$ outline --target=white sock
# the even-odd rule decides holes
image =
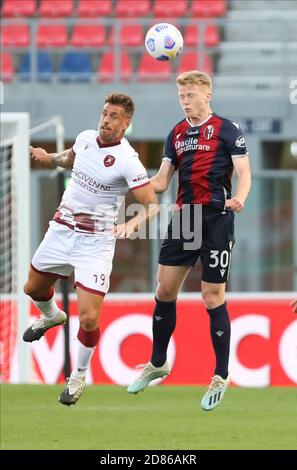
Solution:
[[[72,377],[79,378],[84,378],[86,374],[88,368],[95,349],[95,347],[87,347],[83,345],[79,340],[79,347],[77,359],[75,368],[72,373]]]
[[[59,311],[60,310],[57,305],[55,300],[55,296],[53,294],[53,297],[48,301],[37,301],[33,300],[38,309],[39,309],[46,318],[50,319],[54,319]]]

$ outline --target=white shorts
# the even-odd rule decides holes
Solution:
[[[84,234],[77,232],[66,226],[51,220],[49,228],[33,257],[32,262],[32,268],[38,272],[63,278],[67,278],[74,270],[75,285],[80,287],[85,290],[94,293],[104,295],[108,292],[109,286],[109,280],[112,268],[112,263],[115,247],[115,238],[107,234]]]

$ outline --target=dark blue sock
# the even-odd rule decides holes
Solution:
[[[167,358],[167,348],[172,334],[175,328],[176,322],[176,301],[166,302],[161,301],[155,298],[156,302],[155,309],[153,315],[153,350],[151,360],[152,364],[156,367],[161,367],[165,362]]]
[[[226,379],[228,375],[229,350],[230,348],[230,321],[228,313],[225,302],[224,304],[220,306],[213,309],[206,309],[210,317],[210,330],[212,342],[216,358],[216,363],[215,374],[220,376],[224,379]]]

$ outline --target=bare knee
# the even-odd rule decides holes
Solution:
[[[169,285],[164,283],[159,283],[157,287],[156,294],[157,299],[161,301],[168,302],[176,300],[177,296],[177,292]]]
[[[87,308],[89,309],[84,309],[79,312],[80,320],[80,325],[83,330],[87,331],[91,331],[95,330],[98,326],[98,311],[94,308]]]
[[[47,293],[48,292],[48,288],[41,288],[37,286],[35,286],[31,283],[28,281],[27,281],[23,288],[24,293],[34,299],[35,298],[41,297]]]
[[[223,304],[225,299],[224,293],[214,290],[205,290],[207,291],[202,291],[202,297],[206,308],[209,309],[213,309]]]

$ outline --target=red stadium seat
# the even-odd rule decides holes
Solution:
[[[114,61],[114,56],[112,52],[106,52],[102,57],[98,67],[97,74],[97,82],[108,82],[113,81],[115,72]],[[120,79],[126,82],[131,80],[132,74],[132,66],[130,57],[128,53],[122,52],[120,56]]]
[[[217,46],[220,42],[218,27],[214,24],[208,24],[205,28],[204,40],[203,43],[205,46],[212,47]],[[184,44],[187,46],[197,46],[198,42],[198,37],[199,29],[197,25],[189,25],[186,29],[184,35]]]
[[[4,0],[2,8],[2,16],[5,17],[23,17],[34,16],[36,11],[36,0]]]
[[[144,53],[141,58],[140,62],[137,76],[139,81],[145,82],[170,81],[172,71],[170,61],[158,61],[152,58],[146,53]]]
[[[46,47],[65,47],[68,43],[68,34],[67,27],[63,24],[56,24],[52,25],[40,23],[38,27],[37,32],[37,46],[41,48]]]
[[[175,18],[185,16],[187,12],[187,0],[171,0],[164,2],[164,0],[155,0],[153,7],[153,16],[156,18]]]
[[[178,74],[188,71],[193,70],[201,70],[205,72],[206,73],[211,74],[212,72],[212,63],[208,54],[205,54],[202,61],[200,62],[198,54],[195,52],[182,53],[180,62],[177,71]]]
[[[208,17],[225,16],[227,11],[226,6],[226,0],[192,0],[191,11],[191,17]]]
[[[41,0],[40,8],[39,9],[39,13],[40,17],[54,17],[52,18],[67,17],[73,15],[74,11],[74,0]]]
[[[150,12],[151,3],[150,0],[118,0],[116,4],[115,11],[116,16],[124,18],[125,17],[136,17],[147,16]]]
[[[137,24],[138,25],[125,25],[121,27],[119,35],[120,35],[120,44],[124,46],[141,46],[143,45],[144,37],[142,26]],[[108,43],[112,45],[114,44],[114,40],[115,32],[114,28],[112,28]]]
[[[29,26],[24,23],[20,23],[13,25],[4,25],[2,28],[1,37],[1,41],[3,46],[24,47],[28,47],[30,43],[30,37]]]
[[[13,80],[14,76],[14,67],[12,57],[8,52],[3,52],[5,53],[1,53],[1,80],[5,83],[9,83]]]
[[[71,45],[79,47],[96,47],[104,45],[105,41],[105,28],[101,25],[91,25],[76,24],[73,30],[71,42]]]
[[[78,7],[77,12],[78,17],[100,17],[104,16],[109,17],[112,13],[112,4],[111,0],[80,0]]]

